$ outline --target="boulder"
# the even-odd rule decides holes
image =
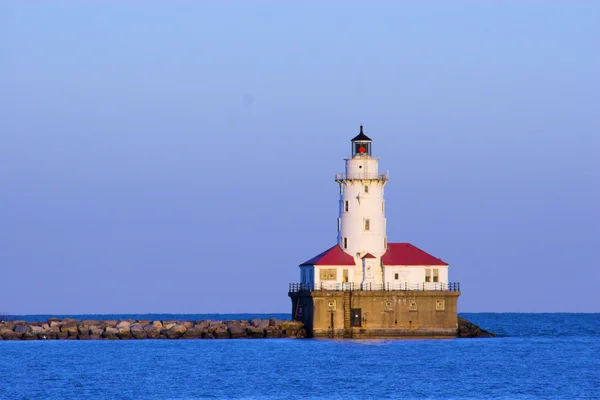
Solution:
[[[164,336],[166,336],[170,339],[177,339],[181,337],[187,330],[185,326],[177,324],[168,329]]]
[[[259,328],[260,329],[264,329],[268,327],[270,322],[268,321],[270,320],[262,319],[254,319],[250,321],[250,325],[253,327]]]
[[[269,326],[279,326],[281,325],[281,321],[278,320],[274,318],[270,318],[269,321]]]
[[[23,334],[30,332],[30,330],[29,326],[25,325],[16,325],[13,332]]]
[[[90,331],[90,336],[102,336],[103,332],[104,334],[104,329],[100,328],[92,328]]]
[[[13,325],[17,326],[18,325],[27,325],[27,321],[23,320],[15,320],[11,321]]]
[[[183,334],[182,338],[187,339],[193,339],[202,338],[203,336],[203,330],[200,328],[193,327],[188,329],[187,329],[185,333]]]
[[[129,329],[131,325],[132,324],[128,321],[121,321],[117,323],[116,328],[120,330],[121,329]]]
[[[50,326],[51,328],[55,327],[59,328],[62,325],[61,322],[57,321],[50,321],[49,327]]]
[[[247,337],[247,335],[246,328],[242,326],[238,325],[233,325],[228,327],[229,334],[231,338],[240,338]]]
[[[88,331],[87,333],[79,334],[78,337],[79,340],[90,340],[91,336]]]
[[[214,332],[210,329],[208,327],[203,329],[202,330],[202,338],[205,339],[215,339]]]
[[[472,323],[464,318],[458,317],[458,332],[457,336],[461,338],[466,338],[489,337],[496,337],[495,333],[487,331]]]
[[[170,329],[174,326],[178,324],[177,323],[173,321],[164,321],[163,324],[162,323],[164,329]]]
[[[60,331],[63,332],[67,332],[70,336],[77,335],[78,333],[78,326],[74,323],[62,323],[64,324],[60,327]]]
[[[182,325],[187,329],[189,329],[193,327],[194,326],[193,322],[189,321],[185,321],[180,324]]]
[[[113,340],[118,339],[117,333],[118,334],[119,333],[118,329],[111,327],[107,327],[104,332],[103,331],[102,337],[106,339]]]
[[[246,329],[248,337],[253,338],[264,338],[265,336],[265,329],[263,329],[255,327],[247,327]]]
[[[148,338],[158,338],[160,334],[162,325],[159,321],[160,327],[155,324],[148,324],[143,326],[143,330],[144,330]]]
[[[297,330],[296,337],[299,338],[305,338],[306,336],[306,332],[305,328],[304,328]]]
[[[270,327],[265,328],[265,336],[268,338],[280,338],[282,335],[281,331],[278,327],[272,326],[268,326]]]
[[[57,333],[56,331],[57,339],[67,339],[68,335],[69,336],[68,332],[58,331]]]
[[[46,330],[39,326],[31,326],[30,329],[31,333],[36,334],[44,333],[45,331]]]
[[[90,331],[89,326],[85,325],[79,325],[78,328],[79,335],[89,335]]]
[[[5,340],[11,340],[19,338],[23,334],[18,334],[13,331],[12,329],[4,328],[0,328],[0,336]]]
[[[37,334],[36,334],[30,332],[26,332],[28,333],[24,333],[22,337],[23,340],[36,340],[38,339]]]
[[[42,324],[41,327],[42,328],[46,331],[49,331],[50,329],[50,325],[46,323],[44,324]]]
[[[147,337],[146,331],[144,331],[143,327],[139,324],[135,324],[131,325],[130,330],[132,336],[136,339],[146,339]]]
[[[120,321],[114,320],[105,320],[104,322],[103,320],[103,325],[105,325],[107,327],[116,328],[116,327],[119,322]]]
[[[42,340],[55,340],[59,337],[58,336],[56,331],[50,331],[52,330],[48,331],[45,331],[41,333],[38,334],[38,338]]]
[[[291,329],[296,331],[304,327],[304,325],[302,322],[296,321],[282,321],[281,324],[281,329],[284,330]]]
[[[229,333],[226,327],[224,326],[220,326],[216,328],[213,333],[216,339],[222,339],[229,338]]]

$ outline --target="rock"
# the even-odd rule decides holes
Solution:
[[[259,328],[260,329],[264,329],[268,327],[269,325],[269,320],[263,319],[254,319],[250,321],[250,325],[253,327]]]
[[[57,339],[65,339],[69,336],[68,332],[66,332],[58,331],[57,333],[56,331]]]
[[[275,318],[270,318],[269,321],[269,326],[275,326],[280,325],[278,320],[274,319]]]
[[[128,321],[120,321],[116,326],[116,328],[120,330],[123,329],[129,329],[131,325],[132,324]]]
[[[78,332],[78,326],[74,323],[65,323],[67,324],[63,324],[60,328],[60,331],[68,333],[69,336],[77,336]]]
[[[42,324],[41,327],[42,328],[46,331],[49,331],[50,329],[50,325],[45,323],[46,324]]]
[[[96,336],[100,337],[104,333],[104,329],[100,328],[94,328],[90,330],[90,336]]]
[[[205,339],[215,339],[215,337],[213,331],[211,330],[207,327],[207,328],[202,329],[202,338]]]
[[[247,327],[246,329],[248,337],[253,338],[264,338],[265,336],[265,330],[260,328],[254,327]]]
[[[265,329],[265,334],[267,338],[280,338],[282,335],[282,333],[280,329],[274,326],[270,326]]]
[[[170,339],[177,339],[181,337],[187,330],[183,325],[179,325],[177,324],[168,329],[165,335]]]
[[[458,316],[458,337],[463,338],[489,337],[494,337],[497,336],[493,333],[485,330],[465,319]]]
[[[119,331],[118,330],[118,329],[111,327],[107,327],[104,332],[103,331],[102,337],[106,339],[113,340],[118,339],[117,335]]]
[[[230,338],[229,337],[229,333],[226,327],[222,326],[219,326],[219,327],[215,329],[213,333],[214,333],[215,338],[220,339]]]
[[[107,320],[102,323],[107,327],[116,328],[117,325],[119,321],[115,320]]]
[[[59,320],[59,319],[55,317],[52,317],[47,320],[48,324],[50,324],[52,322],[58,322]]]
[[[299,338],[305,338],[306,336],[306,331],[303,327],[301,330],[300,328],[296,334],[296,337]]]
[[[247,337],[247,335],[246,328],[239,325],[233,325],[228,328],[229,334],[231,338],[238,338]]]
[[[164,329],[171,329],[173,326],[178,325],[175,322],[171,321],[164,321],[163,324]]]
[[[78,339],[81,340],[89,340],[91,336],[90,337],[89,331],[88,333],[80,334],[78,335]]]
[[[43,333],[39,333],[38,336],[39,339],[44,340],[56,340],[58,337],[58,333],[55,331],[44,331]]]
[[[296,321],[282,321],[281,324],[281,329],[284,330],[291,329],[296,331],[304,327],[304,325],[302,322]]]
[[[182,325],[187,329],[189,329],[193,327],[194,326],[193,322],[187,321],[183,322],[180,324]]]
[[[26,325],[16,325],[13,332],[23,334],[30,332],[30,328]]]
[[[13,320],[15,321],[11,321],[13,325],[17,326],[18,325],[27,325],[27,321],[23,320]]]
[[[39,326],[31,326],[30,329],[31,333],[36,334],[44,333],[45,331],[46,330]]]
[[[79,335],[89,335],[90,331],[89,327],[86,325],[79,325],[78,328]]]
[[[146,339],[147,337],[146,331],[144,331],[143,327],[139,324],[132,324],[130,328],[131,335],[136,339]]]
[[[158,338],[160,335],[162,324],[158,323],[161,325],[157,326],[156,324],[148,324],[143,326],[143,330],[145,331],[148,338]]]
[[[4,328],[0,328],[0,336],[5,340],[12,340],[20,337],[23,334],[19,334],[15,333],[12,329]]]
[[[193,339],[202,338],[203,336],[203,330],[200,328],[193,327],[188,329],[187,329],[185,333],[183,334],[182,338],[187,339]]]
[[[57,321],[50,321],[50,325],[51,329],[53,327],[59,327],[61,326],[61,322]]]
[[[36,334],[30,332],[26,332],[28,333],[24,333],[22,337],[23,340],[36,340],[38,339],[37,334]]]

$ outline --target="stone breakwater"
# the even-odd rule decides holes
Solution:
[[[163,339],[226,339],[249,338],[306,338],[306,332],[302,323],[294,321],[284,321],[273,319],[262,319],[227,321],[217,321],[205,320],[201,321],[115,320],[82,320],[49,318],[46,322],[6,321],[0,321],[0,340],[108,340]]]

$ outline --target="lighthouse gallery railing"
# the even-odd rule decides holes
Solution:
[[[349,174],[343,173],[338,173],[334,176],[336,181],[345,180],[374,180],[387,181],[389,177],[389,173],[353,173]]]
[[[289,292],[292,293],[307,291],[395,291],[443,291],[460,292],[460,282],[438,283],[425,283],[412,284],[404,283],[402,284],[398,283],[370,284],[372,283],[358,284],[352,283],[320,282],[319,284],[293,283],[289,283]]]

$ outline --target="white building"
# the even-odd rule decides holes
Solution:
[[[358,136],[352,139],[352,155],[345,160],[345,173],[336,174],[335,180],[340,185],[340,193],[337,244],[300,265],[302,283],[310,287],[329,289],[349,288],[375,290],[407,290],[414,289],[429,290],[446,289],[448,282],[448,264],[409,243],[387,243],[384,188],[388,180],[388,173],[380,173],[378,167],[378,159],[372,156],[372,140],[364,134],[362,125]]]

